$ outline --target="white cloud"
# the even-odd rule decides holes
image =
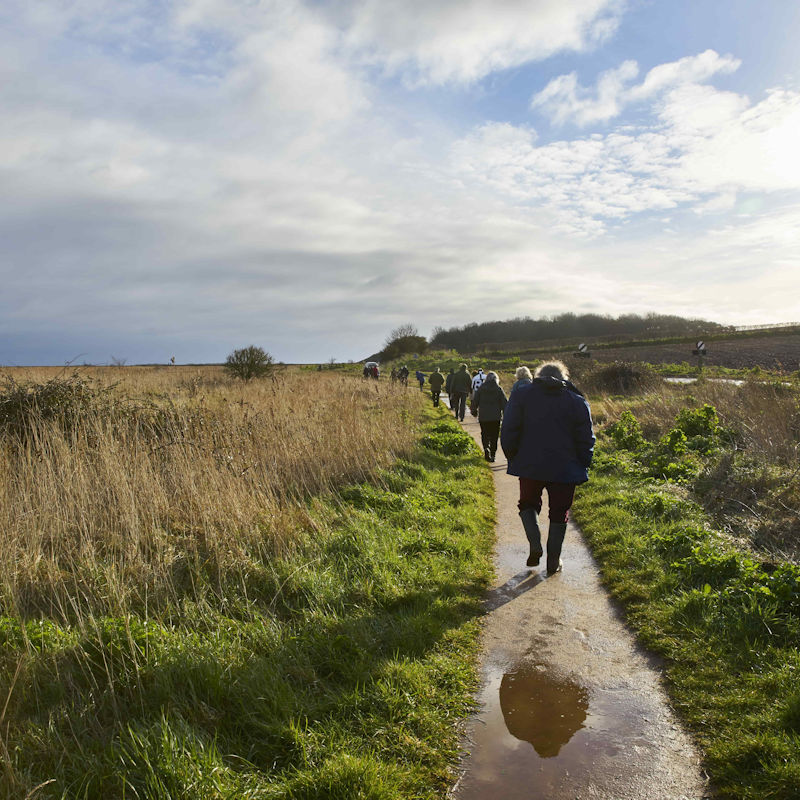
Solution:
[[[390,73],[400,74],[411,84],[473,83],[492,72],[545,58],[564,50],[580,51],[608,37],[615,31],[622,5],[621,0],[572,0],[566,3],[561,0],[463,0],[405,0],[363,0],[352,5],[351,16],[346,27],[347,46],[365,61],[386,68]]]
[[[7,1],[0,10],[0,99],[5,113],[0,139],[0,236],[4,246],[0,310],[0,363],[25,336],[57,363],[87,350],[91,361],[118,355],[134,360],[177,354],[180,361],[221,358],[234,346],[257,340],[283,359],[362,356],[411,313],[422,330],[488,317],[554,313],[597,303],[608,313],[649,310],[655,297],[675,311],[686,295],[665,276],[700,258],[763,263],[781,271],[769,296],[783,292],[796,247],[786,236],[789,214],[774,222],[749,194],[795,188],[798,163],[792,152],[799,96],[777,91],[760,103],[651,71],[639,85],[656,110],[652,126],[544,143],[530,127],[489,123],[464,136],[449,129],[452,120],[409,113],[381,95],[383,84],[365,62],[417,83],[476,81],[489,71],[564,49],[580,49],[614,28],[616,6],[602,0],[579,2],[360,3],[328,6],[291,0],[233,3],[223,0],[180,0],[172,5],[138,0],[79,0],[56,4]],[[672,227],[679,229],[684,205],[704,212],[718,232],[674,242],[670,235],[654,242],[653,268],[642,275],[640,247],[599,235],[641,212],[674,208]],[[636,75],[625,65],[601,80],[596,98],[603,109],[622,106]],[[749,234],[729,230],[731,215],[746,212]],[[729,302],[747,302],[744,282]]]
[[[627,105],[651,98],[674,87],[706,81],[715,75],[733,72],[739,67],[740,61],[730,56],[719,56],[714,50],[708,50],[700,54],[657,66],[650,70],[639,85],[627,86],[638,74],[638,66],[635,61],[629,60],[601,74],[594,89],[579,86],[576,72],[560,76],[550,81],[544,89],[534,95],[531,100],[531,109],[543,109],[557,125],[572,121],[581,126],[607,121],[618,116]]]
[[[626,128],[604,135],[538,144],[534,130],[504,123],[489,123],[479,127],[453,147],[453,165],[458,173],[468,175],[517,203],[556,210],[564,227],[593,235],[606,229],[609,222],[627,219],[640,212],[689,207],[703,213],[731,208],[737,193],[800,191],[800,154],[794,140],[800,127],[800,94],[777,89],[756,105],[739,95],[691,83],[671,89],[658,101],[656,118],[650,127]]]

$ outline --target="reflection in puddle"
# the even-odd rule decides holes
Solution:
[[[576,732],[583,728],[589,706],[589,695],[585,688],[569,680],[556,678],[539,665],[526,665],[503,676],[499,691],[499,701],[507,729],[515,738],[532,744],[537,754],[543,758],[555,757]]]

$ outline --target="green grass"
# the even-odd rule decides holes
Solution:
[[[492,575],[493,510],[491,478],[474,444],[442,410],[427,409],[423,430],[427,446],[382,474],[378,481],[349,486],[337,495],[309,500],[310,524],[297,551],[286,558],[246,565],[238,584],[215,587],[201,603],[178,602],[158,619],[137,616],[90,618],[80,627],[61,626],[45,619],[0,618],[0,677],[6,688],[0,700],[0,796],[48,798],[270,799],[335,799],[444,798],[459,754],[458,722],[470,713],[477,682],[476,658],[481,599]]]
[[[606,585],[623,606],[644,645],[665,658],[667,685],[673,703],[705,753],[705,765],[721,797],[766,800],[800,798],[800,568],[789,564],[760,563],[712,529],[700,507],[686,498],[686,492],[664,481],[642,479],[625,456],[600,452],[595,473],[576,501],[575,515],[599,560]],[[606,438],[601,446],[609,451],[613,444]]]

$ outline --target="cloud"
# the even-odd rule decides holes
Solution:
[[[754,262],[785,271],[796,254],[782,226],[797,222],[790,214],[769,225],[771,207],[757,208],[748,193],[773,194],[796,187],[798,162],[792,152],[799,97],[779,90],[758,103],[666,74],[638,84],[653,112],[651,124],[568,140],[545,142],[529,127],[493,122],[465,133],[431,109],[407,113],[386,73],[427,85],[476,81],[491,71],[560,50],[585,48],[614,28],[620,6],[606,2],[412,3],[321,4],[289,0],[237,3],[209,0],[36,3],[7,0],[0,11],[0,99],[5,113],[0,138],[0,238],[4,246],[0,300],[0,363],[68,360],[78,355],[102,363],[112,354],[134,360],[221,360],[232,348],[255,341],[286,361],[360,357],[375,349],[391,328],[413,317],[420,329],[519,314],[541,315],[600,305],[610,313],[652,309],[653,297],[676,311],[688,294],[669,279],[695,257],[731,258],[726,241],[737,241],[736,265]],[[655,240],[652,270],[643,275],[640,246],[602,235],[647,212],[670,208],[676,229],[684,207],[703,213],[689,216],[719,233]],[[604,105],[622,107],[637,78],[625,64],[599,84]],[[746,214],[749,236],[729,233],[732,216]],[[745,283],[731,292],[730,306],[748,301]],[[768,297],[790,296],[783,276]]]
[[[402,3],[391,0],[363,0],[352,5],[345,29],[345,44],[361,61],[381,67],[391,74],[399,74],[412,85],[465,84],[475,82],[495,71],[546,58],[561,51],[582,51],[609,37],[616,29],[622,7],[620,0],[572,0],[568,4],[558,0],[440,0],[408,0]]]
[[[623,126],[607,134],[538,144],[535,130],[505,123],[486,123],[454,145],[451,158],[456,172],[470,177],[517,204],[545,208],[557,215],[561,230],[588,235],[603,233],[610,225],[641,213],[691,207],[704,214],[734,208],[736,194],[800,192],[800,156],[794,140],[800,125],[800,93],[774,89],[760,103],[752,104],[746,97],[695,84],[681,84],[658,96],[651,125]]]
[[[657,66],[650,70],[639,85],[627,86],[639,73],[638,63],[629,59],[617,67],[604,72],[599,76],[595,89],[590,89],[580,86],[575,72],[557,77],[549,82],[545,88],[533,96],[530,104],[532,109],[542,109],[548,114],[553,122],[560,125],[570,121],[582,127],[598,122],[605,122],[618,116],[626,106],[652,98],[658,94],[679,86],[704,82],[715,75],[733,72],[740,66],[740,61],[730,56],[721,56],[711,49],[700,54]]]

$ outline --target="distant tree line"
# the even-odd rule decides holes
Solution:
[[[531,342],[558,339],[588,339],[613,336],[642,338],[719,333],[731,330],[726,326],[706,320],[651,313],[644,316],[633,314],[628,314],[615,317],[605,315],[564,313],[556,316],[538,319],[519,317],[510,320],[468,324],[464,326],[445,329],[440,327],[434,328],[429,344],[433,349],[454,349],[460,351],[468,351],[489,344],[512,342]]]

